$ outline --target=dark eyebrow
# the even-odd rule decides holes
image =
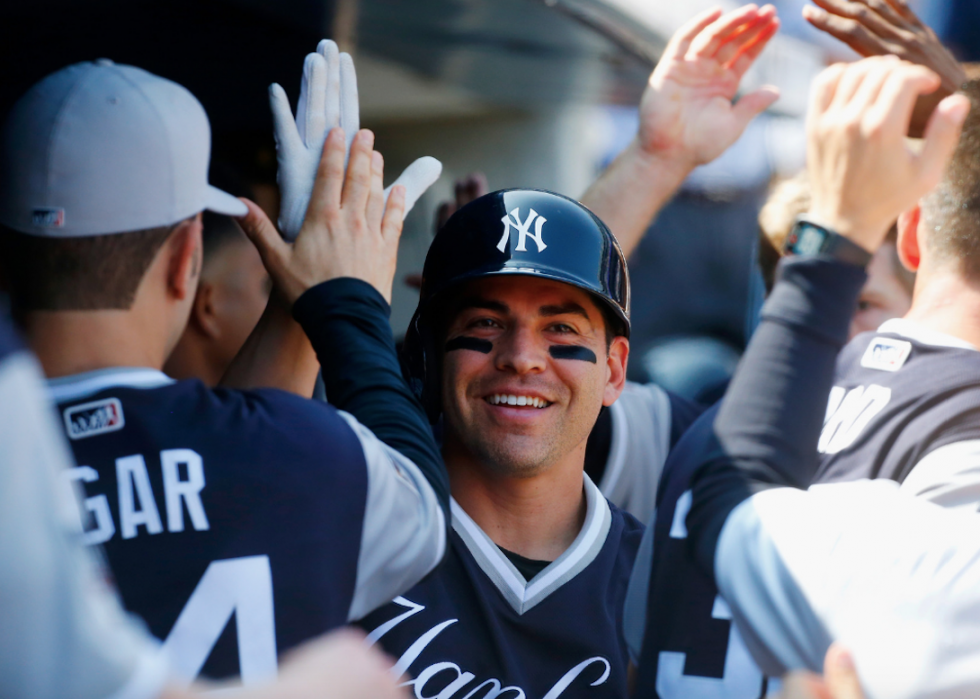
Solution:
[[[559,305],[548,305],[540,307],[539,314],[546,317],[570,314],[581,316],[591,323],[592,321],[584,307],[575,302]]]
[[[456,313],[471,309],[479,309],[495,311],[504,314],[509,313],[509,306],[500,302],[478,297],[469,297],[464,299],[456,306]]]

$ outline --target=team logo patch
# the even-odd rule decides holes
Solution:
[[[114,397],[67,408],[64,412],[64,420],[68,436],[72,439],[76,440],[122,429],[125,424],[121,402]]]
[[[881,337],[877,337],[869,345],[861,360],[861,366],[867,368],[893,372],[897,371],[903,366],[910,354],[912,347],[911,343],[907,341]]]
[[[511,229],[514,228],[519,234],[518,243],[514,250],[518,252],[526,252],[526,246],[527,238],[531,238],[537,246],[537,252],[541,252],[548,247],[543,240],[542,235],[543,226],[547,219],[539,215],[534,209],[530,209],[527,218],[522,222],[520,217],[519,208],[515,208],[501,219],[504,229],[496,248],[501,252],[505,251],[510,237]],[[534,232],[529,232],[533,222]]]
[[[32,211],[32,222],[34,226],[49,228],[59,228],[64,226],[65,218],[64,208],[39,208]]]

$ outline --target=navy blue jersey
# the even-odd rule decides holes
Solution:
[[[622,632],[622,612],[628,578],[644,527],[636,519],[609,504],[591,481],[586,478],[587,515],[584,525],[571,547],[528,582],[483,531],[453,502],[453,529],[448,557],[436,572],[392,603],[368,616],[361,625],[397,661],[396,671],[408,674],[416,696],[464,697],[555,698],[561,696],[624,697],[627,690],[627,653]]]
[[[180,645],[178,618],[185,613],[188,632],[210,637],[197,653],[205,674],[216,678],[240,673],[246,677],[275,668],[276,650],[283,651],[323,631],[346,623],[354,592],[367,495],[367,471],[361,441],[334,408],[273,390],[246,392],[211,390],[195,379],[173,383],[158,375],[158,387],[134,388],[130,377],[115,375],[111,387],[62,400],[58,404],[78,467],[72,472],[85,488],[89,542],[102,544],[126,608],[142,616],[153,635]],[[244,625],[251,645],[239,653],[237,638]]]
[[[695,452],[710,436],[717,410],[717,405],[707,411],[690,429],[668,461],[660,489],[655,520],[644,536],[631,584],[625,613],[627,638],[638,667],[635,697],[666,699],[755,699],[765,696],[769,684],[752,659],[712,578],[696,564],[689,553],[685,520],[691,505],[691,476],[700,464],[686,456],[687,452]]]
[[[817,482],[831,482],[870,478],[889,478],[902,483],[915,472],[917,493],[931,497],[941,489],[948,500],[950,483],[960,478],[959,471],[975,471],[980,465],[980,357],[978,350],[955,338],[931,333],[908,321],[888,321],[877,333],[864,333],[848,344],[840,354],[818,449],[822,455]],[[980,485],[976,475],[972,479],[974,489]],[[976,510],[977,500],[975,491],[971,496]]]

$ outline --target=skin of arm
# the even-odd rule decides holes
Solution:
[[[715,160],[739,138],[751,120],[778,100],[778,90],[768,86],[741,97],[733,104],[742,78],[780,26],[774,7],[750,4],[723,15],[720,9],[710,10],[695,17],[673,35],[649,81],[640,103],[640,125],[635,138],[583,195],[581,201],[603,220],[618,239],[627,257],[635,248],[652,221],[695,167]]]
[[[933,30],[922,22],[909,7],[905,0],[814,0],[816,6],[804,6],[803,16],[809,23],[843,42],[863,57],[893,55],[906,61],[929,68],[939,76],[942,85],[934,92],[920,97],[916,104],[909,130],[909,137],[922,137],[927,122],[938,104],[946,97],[956,92],[968,77],[964,68],[941,42]]]

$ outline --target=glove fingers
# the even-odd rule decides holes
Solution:
[[[344,129],[347,140],[347,151],[349,156],[351,144],[360,128],[359,117],[359,100],[358,95],[356,73],[352,58],[348,53],[341,53],[339,58],[340,72],[340,126]]]
[[[339,49],[335,42],[325,39],[320,42],[316,51],[324,58],[327,67],[326,80],[326,98],[324,107],[326,131],[341,125],[340,119],[341,101],[341,83]]]
[[[442,171],[442,163],[433,157],[425,156],[417,160],[407,167],[395,182],[384,191],[386,202],[392,188],[397,185],[405,186],[405,214],[407,214],[426,190],[437,181]]]
[[[274,134],[281,162],[285,158],[297,153],[302,144],[297,129],[285,91],[279,84],[273,83],[269,89],[269,98],[274,124]]]
[[[322,149],[327,129],[325,110],[325,105],[327,98],[327,65],[325,59],[317,53],[310,53],[304,63],[303,82],[301,92],[301,106],[306,109],[297,108],[297,119],[300,136],[307,147],[318,151]],[[306,98],[302,100],[304,93]]]

